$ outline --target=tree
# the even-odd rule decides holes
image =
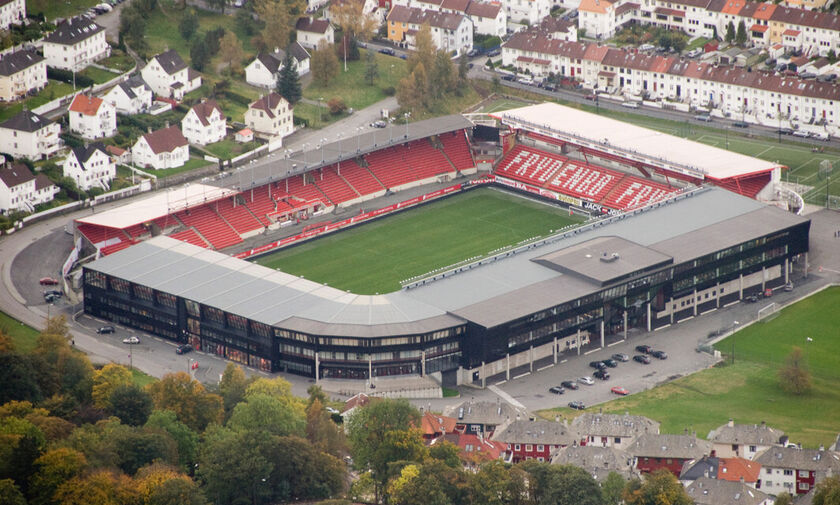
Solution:
[[[532,477],[528,480],[533,482],[532,490],[533,497],[537,502],[561,505],[602,505],[603,501],[600,488],[591,475],[581,468],[569,465],[553,465],[531,461],[524,462],[522,468]]]
[[[436,51],[431,74],[429,78],[430,85],[428,87],[428,91],[434,98],[439,99],[455,90],[458,82],[458,77],[451,59],[446,51]]]
[[[742,46],[746,43],[747,39],[747,33],[745,23],[743,20],[738,23],[737,32],[735,37],[735,41],[737,45]]]
[[[128,385],[132,383],[132,376],[130,371],[124,366],[118,364],[108,363],[101,369],[94,372],[93,379],[92,398],[95,406],[102,409],[106,409],[110,407],[110,399],[112,394],[118,387]]]
[[[400,80],[397,90],[397,100],[399,104],[403,109],[416,110],[425,110],[428,103],[428,97],[426,93],[427,81],[427,76],[425,68],[423,64],[418,64],[410,74]]]
[[[345,1],[333,3],[330,7],[330,20],[341,29],[344,38],[354,40],[369,40],[374,34],[377,28],[378,24],[376,17],[370,14],[364,12],[365,0],[343,0]]]
[[[621,475],[612,470],[601,484],[602,493],[605,505],[618,505],[621,500],[621,495],[626,483],[625,479]]]
[[[10,479],[0,479],[0,498],[4,505],[27,505],[27,502],[24,496],[16,485],[14,481]]]
[[[241,43],[235,34],[230,31],[226,31],[225,34],[220,41],[220,48],[219,50],[222,61],[228,63],[228,68],[231,73],[239,72],[241,69],[241,63],[245,54]]]
[[[49,320],[45,329],[38,337],[36,347],[32,353],[33,362],[39,381],[40,389],[45,396],[64,393],[71,395],[81,403],[87,402],[90,398],[92,388],[93,368],[86,356],[74,351],[69,344],[66,321],[63,315]]]
[[[147,392],[132,384],[128,384],[117,387],[110,395],[108,412],[112,415],[118,417],[122,423],[131,426],[139,426],[145,424],[152,410],[153,404],[151,397]]]
[[[783,492],[777,495],[775,502],[774,500],[774,505],[793,505],[793,498],[791,494],[787,492]]]
[[[111,439],[116,454],[118,458],[118,467],[127,474],[134,475],[139,469],[156,461],[163,461],[174,465],[178,463],[177,445],[170,435],[164,431],[156,430],[147,430],[143,428],[129,428],[115,432]]]
[[[291,403],[264,393],[255,393],[247,396],[245,401],[235,407],[226,426],[236,431],[246,431],[251,432],[264,431],[273,435],[303,435],[305,428],[305,421],[301,412]]]
[[[459,89],[466,84],[468,78],[469,66],[468,58],[464,54],[459,58],[458,71],[458,89]]]
[[[8,353],[0,353],[0,385],[0,404],[15,400],[27,400],[37,402],[41,400],[42,394],[36,371],[30,356],[10,352]]]
[[[330,416],[323,406],[320,399],[316,397],[311,402],[306,411],[306,437],[315,449],[334,456],[339,457],[345,453],[347,449],[346,439],[343,432],[332,420]]]
[[[787,392],[797,395],[801,395],[809,391],[811,387],[811,378],[801,348],[795,345],[786,358],[784,366],[779,371],[780,386]]]
[[[346,105],[341,97],[332,97],[327,103],[331,115],[337,115],[341,113],[347,109]]]
[[[199,26],[198,17],[193,9],[189,9],[184,14],[178,26],[179,32],[184,40],[190,40],[197,30]]]
[[[817,485],[816,491],[814,491],[813,505],[840,505],[840,477],[836,476],[827,477]]]
[[[198,460],[197,475],[203,484],[206,495],[215,505],[225,505],[233,503],[269,503],[268,498],[272,494],[267,483],[274,466],[268,459],[272,450],[272,437],[266,432],[235,432],[221,427],[212,427],[205,435],[206,439],[201,446]]]
[[[35,462],[40,456],[46,444],[46,440],[42,431],[28,420],[13,416],[0,419],[0,479],[12,479],[26,492],[29,479],[36,471]]]
[[[524,505],[525,501],[527,474],[518,466],[512,467],[496,459],[481,466],[478,471],[471,479],[469,489],[471,502],[484,505]]]
[[[62,447],[48,450],[35,461],[37,469],[31,480],[30,493],[32,505],[49,505],[55,503],[53,497],[56,491],[61,484],[81,474],[87,463],[83,454],[71,448]]]
[[[444,441],[442,442],[436,443],[429,448],[429,454],[430,458],[437,460],[452,468],[461,468],[461,461],[459,456],[460,450],[458,447],[450,442]]]
[[[724,40],[728,43],[732,43],[735,39],[735,27],[734,23],[731,21],[727,24],[726,29],[725,36]]]
[[[313,78],[319,85],[325,87],[329,86],[329,82],[338,74],[339,64],[338,59],[333,48],[323,40],[318,44],[318,48],[311,53],[310,66]]]
[[[192,44],[190,48],[190,57],[193,68],[198,71],[203,71],[209,63],[212,57],[204,40],[196,39]]]
[[[436,51],[432,39],[430,26],[425,22],[415,35],[415,51],[410,55],[406,61],[406,73],[410,75],[418,66],[422,66],[428,72],[433,66]]]
[[[632,480],[627,484],[623,493],[623,499],[629,505],[689,505],[693,503],[683,487],[672,473],[666,469],[661,469],[644,476],[644,481]]]
[[[149,385],[148,389],[157,410],[170,410],[174,412],[180,421],[196,431],[203,431],[208,424],[221,422],[223,412],[221,396],[208,393],[200,383],[194,380],[186,372],[178,372],[173,374],[167,374],[160,380]]]
[[[308,401],[307,402],[307,410],[317,399],[321,404],[322,406],[326,405],[328,401],[327,394],[323,390],[321,386],[313,384],[307,388]]]
[[[261,33],[262,42],[268,50],[286,47],[290,41],[290,35],[298,16],[302,14],[306,7],[306,3],[301,0],[256,0],[254,5],[255,11],[265,26]]]
[[[290,50],[287,50],[277,84],[277,92],[282,96],[293,106],[300,101],[302,94],[301,86],[297,69],[294,63]]]
[[[408,465],[403,467],[399,477],[393,480],[388,488],[389,502],[395,505],[448,505],[452,503],[443,490],[440,483],[437,479],[429,479],[427,475],[421,476],[421,467],[417,465]]]
[[[151,430],[162,430],[169,434],[175,442],[177,446],[179,460],[179,464],[183,470],[191,471],[196,460],[199,440],[198,435],[186,425],[178,420],[174,412],[170,411],[155,411],[150,416],[144,427]]]
[[[210,8],[218,10],[220,12],[224,12],[224,8],[228,1],[229,0],[207,0],[207,3]],[[240,10],[245,11],[245,8]]]
[[[107,469],[102,469],[85,476],[78,476],[63,483],[56,492],[55,501],[61,505],[122,505],[135,502],[137,494],[133,488],[131,480],[126,476]]]
[[[146,501],[146,505],[206,505],[207,501],[202,491],[191,479],[181,478],[171,479],[164,482],[150,493]]]
[[[343,491],[346,474],[346,466],[342,461],[335,457],[320,451],[312,444],[305,439],[294,436],[275,438],[275,444],[269,458],[273,466],[273,470],[269,479],[272,489],[278,490],[285,487],[288,491],[285,501],[323,499],[334,496]],[[274,499],[282,499],[284,496],[278,496],[275,491]]]
[[[372,50],[368,50],[366,54],[366,60],[365,79],[370,83],[368,84],[373,85],[375,80],[379,77],[378,62],[377,64],[376,53]]]

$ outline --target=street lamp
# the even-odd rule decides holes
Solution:
[[[323,97],[319,97],[318,102],[318,112],[317,110],[318,118],[318,122],[319,126],[322,120],[322,113],[321,108],[322,108],[321,104],[323,101]]]
[[[405,114],[404,112],[405,124],[405,139],[407,139],[407,132],[408,120],[411,115],[411,113],[410,112],[406,112]]]

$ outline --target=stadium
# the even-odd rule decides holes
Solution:
[[[146,331],[264,371],[284,371],[321,379],[364,379],[394,376],[430,377],[445,385],[481,381],[524,364],[599,347],[635,328],[651,331],[735,303],[753,293],[785,285],[795,270],[806,271],[810,221],[792,212],[802,200],[781,193],[776,185],[784,167],[554,104],[539,104],[480,118],[453,116],[393,127],[301,153],[285,153],[270,162],[206,184],[195,184],[76,221],[79,254],[95,251],[98,259],[83,266],[84,307],[87,313]],[[392,255],[416,270],[384,266],[384,259],[367,253],[376,270],[395,270],[399,282],[385,294],[344,289],[341,284],[362,275],[362,267],[344,260],[349,249],[331,249],[327,239],[341,237],[379,233],[380,243],[409,241],[409,249]],[[304,250],[301,272],[333,260],[339,267],[322,279],[273,268],[271,255]],[[522,238],[512,232],[538,217],[517,203],[483,199],[501,192],[550,211],[549,230]],[[432,215],[442,204],[457,209],[467,196],[484,204],[476,209],[386,226],[399,216]],[[510,233],[499,234],[492,251],[474,237],[488,235],[503,217]],[[422,246],[451,253],[424,264],[431,252],[409,254]],[[463,220],[462,226],[433,239],[427,232]]]

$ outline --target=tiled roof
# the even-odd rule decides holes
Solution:
[[[0,180],[9,188],[23,184],[34,179],[35,177],[26,165],[21,163],[7,163],[6,165],[0,168]]]
[[[466,15],[471,16],[494,19],[497,17],[502,8],[501,2],[480,2],[472,0],[466,8]]]
[[[96,151],[100,151],[107,156],[107,152],[105,147],[101,142],[96,142],[91,144],[87,146],[73,148],[72,150],[78,162],[83,165],[85,164]],[[82,167],[84,170],[84,166]]]
[[[485,461],[491,461],[499,458],[504,450],[503,444],[486,439],[470,433],[465,434],[456,432],[447,434],[442,437],[444,441],[452,443],[461,449],[460,453],[461,459],[472,459],[476,458]]]
[[[64,45],[73,45],[86,39],[104,30],[104,28],[96,23],[84,17],[77,17],[65,21],[58,25],[55,31],[54,31],[44,38],[44,42],[54,43]]]
[[[77,112],[89,116],[95,116],[103,102],[102,98],[87,95],[83,93],[79,93],[74,99],[69,109],[72,112]]]
[[[454,13],[446,13],[407,7],[398,5],[393,7],[388,15],[388,21],[401,22],[419,25],[428,24],[433,28],[441,28],[447,30],[453,31],[457,29],[463,21],[464,17],[462,14]]]
[[[193,106],[192,109],[203,126],[209,126],[209,119],[214,110],[218,110],[220,115],[224,120],[224,113],[215,100],[209,99]]]
[[[47,175],[39,173],[35,178],[35,188],[37,192],[41,190],[55,185]]]
[[[659,423],[643,416],[624,414],[585,413],[573,420],[571,424],[582,436],[596,436],[619,437],[637,436],[644,434],[659,434]]]
[[[725,444],[760,445],[774,445],[779,444],[783,436],[785,435],[783,431],[768,426],[764,423],[758,424],[741,424],[727,423],[711,431],[707,438],[710,442]]]
[[[33,50],[22,50],[0,56],[0,75],[5,76],[10,76],[26,69],[44,60],[45,59]]]
[[[750,505],[760,505],[771,496],[740,482],[733,482],[723,481],[707,477],[700,477],[686,488],[687,494],[696,505],[718,505],[727,504]]]
[[[785,36],[795,37],[799,36],[800,32],[800,31],[792,29],[788,29],[783,32],[784,37]]]
[[[591,474],[597,480],[601,480],[611,472],[616,472],[626,478],[636,475],[633,465],[633,457],[625,451],[611,447],[589,446],[570,445],[559,449],[554,452],[551,459],[551,464],[566,464],[579,467]]]
[[[526,419],[530,417],[525,410],[518,409],[506,403],[466,401],[454,407],[447,408],[444,413],[452,417],[456,418],[459,424],[476,424],[493,425],[497,426],[509,421],[515,421],[518,416],[521,419]]]
[[[602,14],[606,13],[609,8],[614,4],[607,0],[582,0],[578,8],[579,11],[598,13]]]
[[[303,31],[313,33],[325,34],[329,27],[329,22],[325,19],[316,19],[309,17],[302,17],[297,20],[295,27],[297,31]]]
[[[642,457],[688,459],[697,459],[710,454],[712,447],[711,443],[691,435],[655,434],[645,434],[638,437],[634,443],[626,450],[637,458]]]
[[[11,118],[0,125],[0,127],[19,131],[34,132],[54,123],[46,117],[28,110],[24,110]]]
[[[106,152],[110,154],[118,157],[124,155],[128,151],[117,146],[109,145],[107,146],[106,147]]]
[[[531,421],[532,420],[518,420],[511,423],[500,432],[497,431],[493,436],[493,440],[510,444],[514,444],[518,443],[525,444],[568,445],[576,442],[579,437],[577,433],[572,431],[567,425],[563,423],[540,420]]]
[[[765,467],[799,470],[820,471],[826,471],[831,468],[835,473],[840,471],[840,455],[833,451],[829,451],[810,449],[801,449],[794,447],[770,447],[755,457],[753,460]]]
[[[160,129],[143,136],[155,154],[174,151],[177,147],[187,146],[188,142],[178,127],[174,125],[167,128]]]
[[[421,430],[424,435],[433,435],[439,433],[443,434],[455,432],[456,421],[454,418],[438,415],[425,411],[421,419]]]
[[[441,9],[446,9],[462,13],[465,13],[468,7],[472,0],[443,0],[441,4]]]
[[[370,403],[371,399],[369,396],[363,393],[358,393],[346,401],[341,411],[342,414],[348,411],[357,407],[362,407]]]
[[[740,481],[742,478],[744,482],[750,483],[754,483],[758,481],[760,474],[761,466],[758,462],[749,460],[742,458],[721,458],[718,467],[717,478],[721,480],[734,481]]]
[[[167,74],[171,75],[187,67],[186,64],[177,52],[173,49],[157,55],[154,58]]]
[[[282,96],[275,92],[272,92],[267,95],[261,97],[256,101],[250,104],[248,108],[262,110],[268,115],[269,119],[274,117],[274,112],[280,104],[287,101]]]

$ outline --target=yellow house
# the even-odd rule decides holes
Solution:
[[[394,5],[387,15],[388,40],[389,40],[395,43],[400,43],[405,40],[405,35],[408,30],[409,32],[409,23],[410,13],[406,7]]]

